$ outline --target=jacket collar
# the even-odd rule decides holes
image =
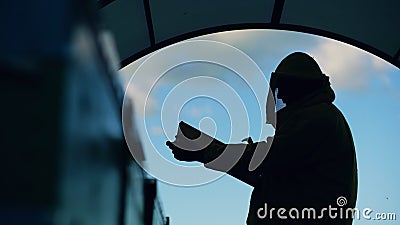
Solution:
[[[286,120],[297,112],[302,110],[304,108],[322,103],[331,103],[335,100],[335,96],[334,92],[330,86],[326,87],[324,87],[313,92],[309,95],[308,95],[299,101],[289,105],[277,112],[277,128]]]

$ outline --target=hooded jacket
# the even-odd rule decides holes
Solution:
[[[239,161],[228,173],[246,183],[254,187],[251,198],[247,221],[247,225],[270,224],[325,224],[348,225],[352,223],[351,215],[345,216],[352,212],[347,210],[355,207],[357,192],[357,168],[354,143],[350,129],[344,117],[338,108],[332,104],[335,97],[333,90],[328,86],[308,97],[298,103],[286,107],[277,113],[277,121],[274,139],[266,157],[257,169],[249,171],[249,164],[258,143],[249,145]],[[310,208],[314,209],[316,214],[314,219]],[[285,209],[280,211],[280,217],[277,213],[280,208]]]

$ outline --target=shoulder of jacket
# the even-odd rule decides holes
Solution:
[[[317,104],[305,107],[298,111],[294,117],[295,118],[301,120],[309,120],[314,122],[323,123],[336,123],[339,118],[340,120],[341,116],[340,112],[336,107],[336,106],[331,103],[321,103]]]

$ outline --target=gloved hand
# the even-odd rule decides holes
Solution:
[[[216,158],[222,153],[226,146],[226,145],[221,146],[213,143],[202,149],[194,151],[188,150],[183,149],[174,144],[175,142],[166,141],[166,145],[171,149],[175,159],[182,161],[188,161],[186,162],[196,161],[204,163],[207,163],[214,160]]]
[[[167,141],[166,144],[172,151],[173,154],[175,159],[182,161],[186,161],[189,162],[193,161],[197,161],[201,162],[203,158],[203,156],[204,150],[193,151],[187,150],[180,148],[173,143],[174,142]]]

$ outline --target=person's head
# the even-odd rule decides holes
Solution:
[[[329,83],[328,78],[322,72],[316,61],[310,56],[305,53],[300,52],[296,52],[289,55],[282,60],[272,74],[270,84],[273,92],[277,91],[277,97],[283,101],[287,105],[297,102]]]

